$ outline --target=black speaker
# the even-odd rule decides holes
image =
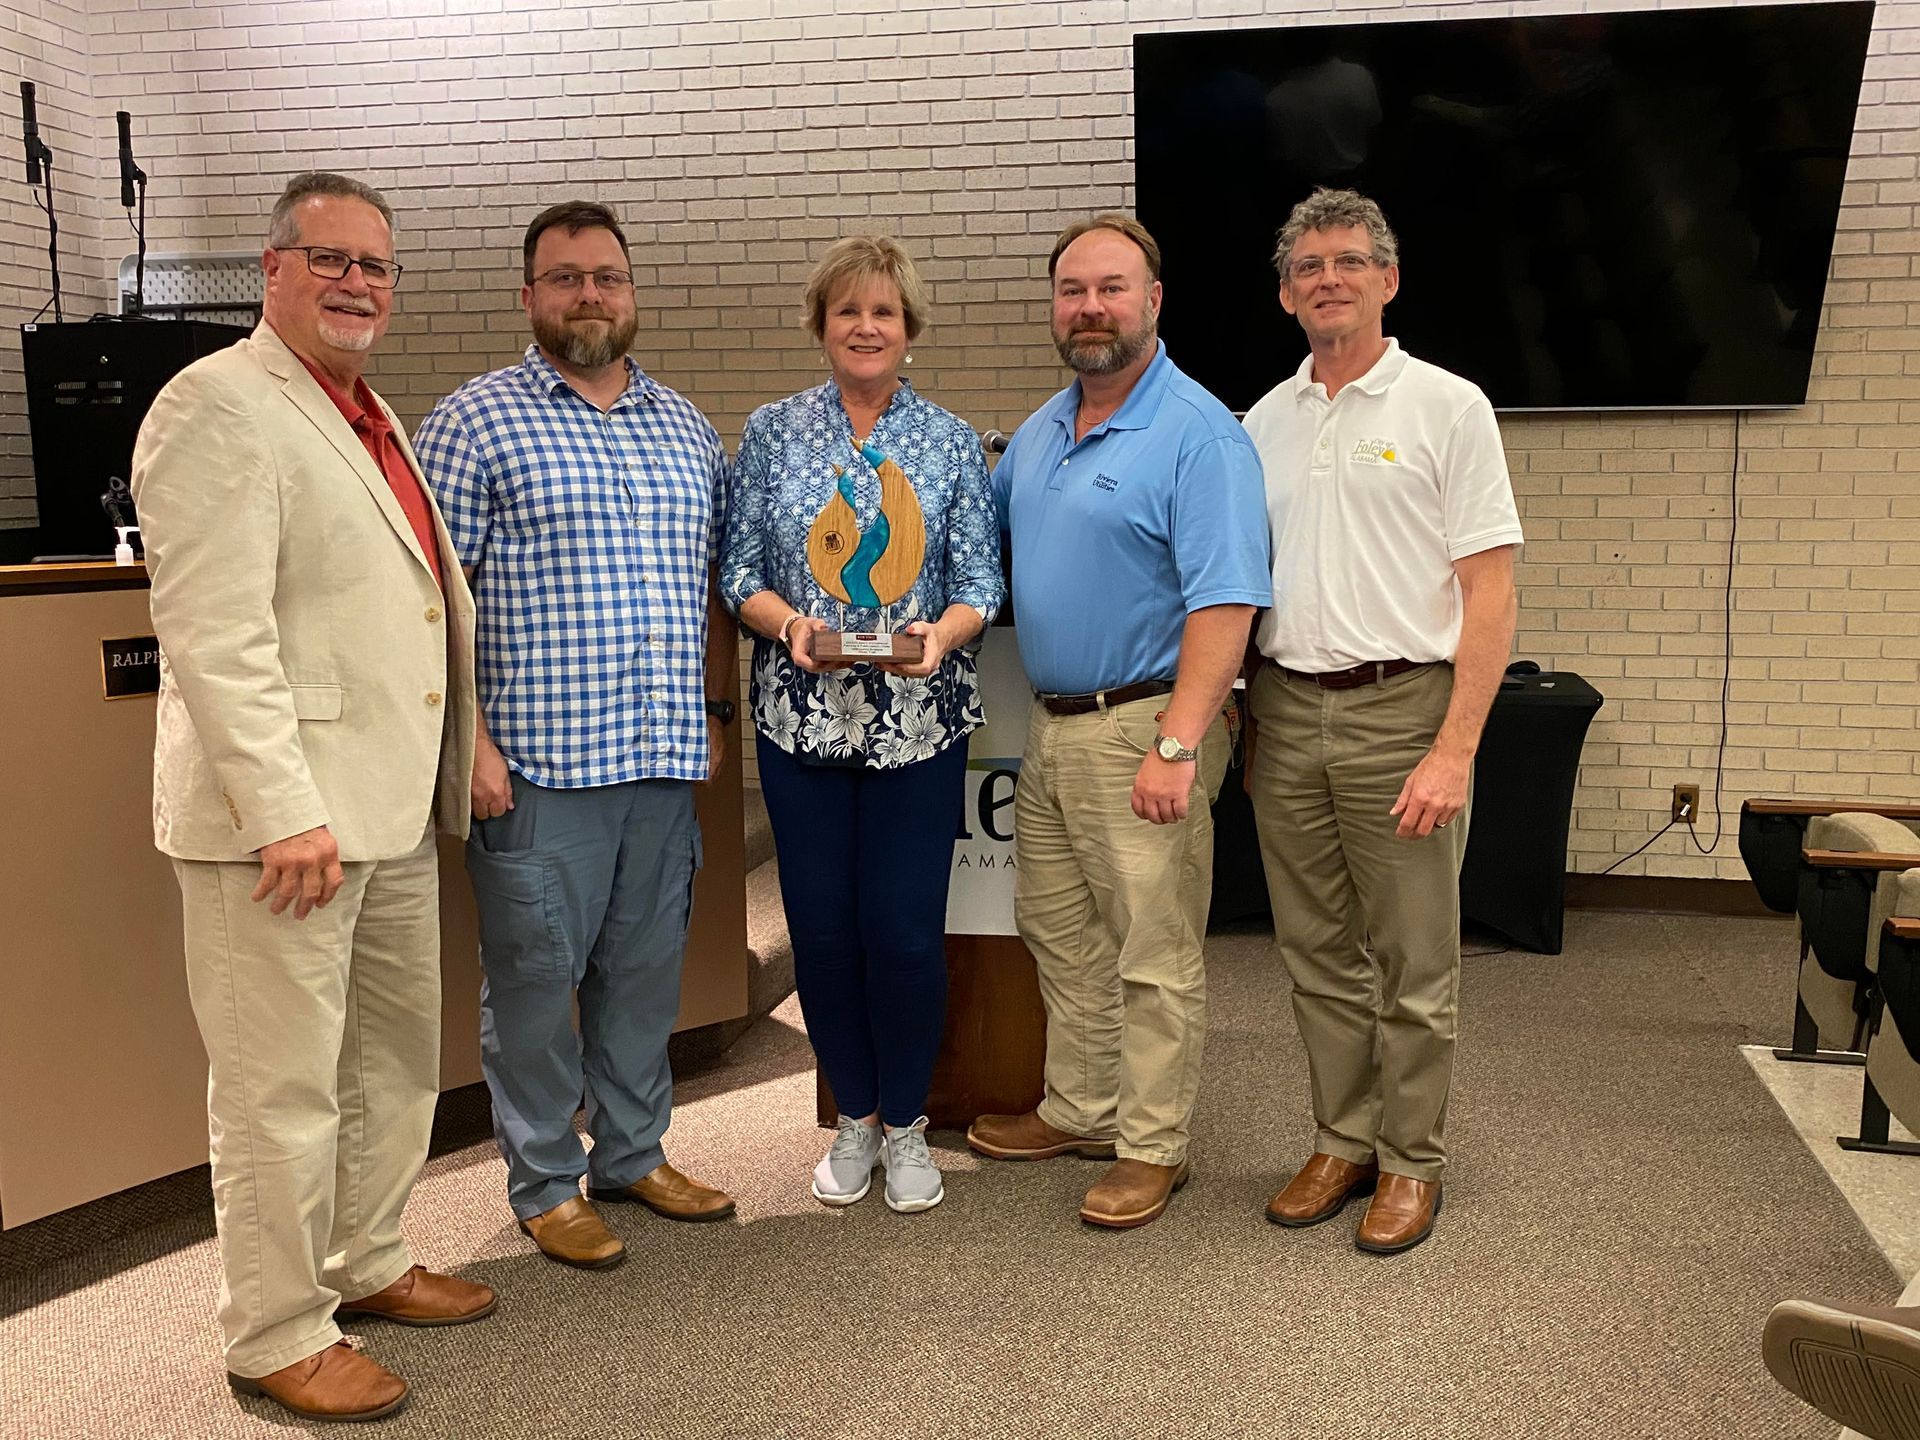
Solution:
[[[22,325],[21,338],[39,517],[37,553],[111,556],[115,537],[101,500],[116,479],[127,481],[139,426],[156,395],[173,376],[196,359],[219,350],[252,333],[246,327],[195,320],[137,320]]]

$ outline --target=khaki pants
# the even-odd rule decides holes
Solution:
[[[1423,839],[1400,839],[1390,809],[1441,726],[1452,694],[1452,666],[1438,663],[1349,690],[1326,690],[1264,665],[1252,684],[1251,707],[1258,729],[1250,783],[1280,952],[1292,978],[1294,1011],[1309,1061],[1317,1150],[1358,1164],[1377,1158],[1383,1170],[1429,1181],[1439,1179],[1447,1159],[1443,1139],[1456,1036],[1459,959],[1458,875],[1466,844],[1467,814]]]
[[[1129,800],[1136,775],[1156,735],[1164,696],[1070,717],[1053,716],[1035,702],[1016,797],[1015,925],[1036,959],[1048,1023],[1042,1119],[1072,1134],[1115,1139],[1119,1157],[1175,1165],[1187,1154],[1189,1117],[1197,1094],[1205,1023],[1205,983],[1202,949],[1211,890],[1213,826],[1209,807],[1225,774],[1228,745],[1225,721],[1217,719],[1202,742],[1188,818],[1178,824],[1156,825],[1135,817]]]
[[[332,1317],[337,1302],[376,1292],[404,1274],[410,1263],[400,1229],[401,1210],[426,1155],[438,1086],[440,995],[437,852],[430,834],[413,853],[394,860],[344,864],[345,883],[332,902],[300,921],[248,899],[261,874],[258,863],[174,862],[182,893],[189,994],[209,1060],[210,1153],[222,1277],[219,1312],[228,1369],[257,1378],[321,1350],[341,1338]]]

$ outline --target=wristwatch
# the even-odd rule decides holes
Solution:
[[[1184,747],[1178,739],[1170,735],[1161,734],[1155,742],[1154,751],[1162,760],[1171,763],[1196,760],[1199,752],[1195,749]]]
[[[736,710],[734,702],[728,699],[707,699],[704,703],[705,714],[716,719],[723,725],[731,723],[735,716]]]

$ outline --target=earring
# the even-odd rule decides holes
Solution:
[[[913,363],[913,356],[911,351],[905,352],[904,361],[905,364],[910,365]]]

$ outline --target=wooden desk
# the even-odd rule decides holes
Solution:
[[[5,736],[10,808],[0,831],[0,874],[6,880],[5,945],[0,950],[0,1227],[7,1228],[204,1162],[206,1064],[186,995],[178,893],[170,862],[153,848],[151,812],[154,699],[103,699],[101,640],[151,634],[144,568],[107,565],[0,567],[0,736]],[[741,774],[737,751],[718,782],[698,792],[706,865],[698,880],[677,1029],[744,1016],[747,1006]],[[443,1089],[478,1081],[478,936],[460,842],[442,836]]]

